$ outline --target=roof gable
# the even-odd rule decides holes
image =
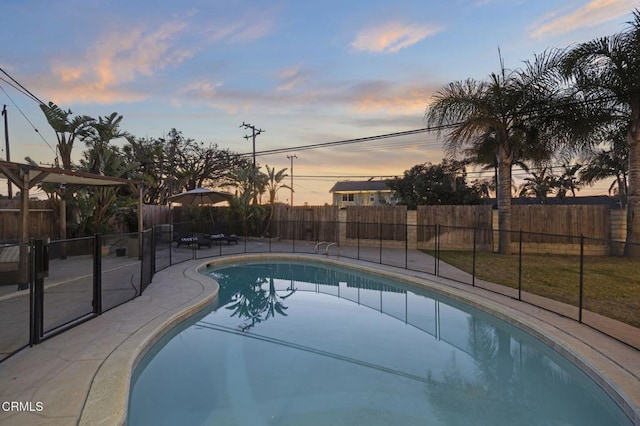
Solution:
[[[329,192],[363,192],[386,191],[392,191],[384,180],[372,180],[370,181],[348,181],[336,182]]]

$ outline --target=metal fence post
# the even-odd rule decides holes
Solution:
[[[405,269],[408,269],[408,225],[409,227],[408,223],[405,223]],[[416,231],[416,236],[417,234],[417,229]]]
[[[439,254],[440,248],[440,241],[439,237],[440,233],[440,225],[436,223],[436,243],[435,241],[436,249],[436,260],[435,275],[439,277],[439,264],[440,252]]]
[[[43,332],[44,285],[44,279],[42,271],[43,244],[42,240],[32,240],[29,245],[31,264],[31,275],[32,287],[31,320],[30,343],[32,345],[40,343]]]
[[[476,233],[477,227],[473,227],[473,245],[472,266],[472,286],[475,286],[476,268]]]
[[[584,282],[584,237],[581,233],[580,238],[580,261],[579,284],[579,314],[578,323],[582,323],[583,304]]]
[[[522,300],[521,296],[522,290],[522,242],[523,232],[521,228],[519,231],[519,244],[518,265],[518,300]]]
[[[101,281],[102,263],[102,252],[101,254],[102,237],[99,233],[94,236],[94,253],[93,276],[93,303],[94,313],[98,315],[102,314],[102,285]]]
[[[360,257],[360,222],[356,222],[356,229],[357,247],[357,258],[359,261]]]
[[[383,225],[382,227],[382,222],[379,222],[379,264],[382,264],[382,260],[383,244],[382,231]]]
[[[150,281],[152,281],[154,275],[156,270],[156,259],[155,255],[156,251],[156,235],[155,224],[151,229],[151,245],[150,256],[151,260],[150,277]],[[144,256],[144,244],[141,251],[140,250],[141,258]]]

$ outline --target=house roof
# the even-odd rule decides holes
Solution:
[[[369,181],[348,181],[336,182],[329,192],[361,192],[386,191],[390,192],[391,190],[385,181],[381,180],[373,180]]]

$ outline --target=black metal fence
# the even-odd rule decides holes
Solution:
[[[509,238],[499,239],[499,231],[482,228],[332,222],[306,223],[282,221],[272,223],[265,237],[241,235],[242,223],[228,223],[211,230],[204,224],[190,223],[159,225],[141,233],[102,236],[50,242],[37,239],[28,244],[0,247],[0,362],[24,347],[37,343],[141,295],[151,282],[155,272],[186,261],[249,253],[305,253],[355,259],[426,273],[506,295],[586,324],[640,350],[640,267],[637,259],[623,256],[631,246],[626,242],[573,236],[518,232],[509,232]],[[509,241],[509,254],[497,254],[499,240]],[[5,272],[2,263],[8,259],[17,267],[14,271]]]
[[[0,252],[11,252],[24,253],[11,258],[11,265],[4,265],[6,270],[1,273],[0,304],[0,361],[27,346],[36,344],[139,296],[151,281],[153,274],[153,233],[149,230],[141,233],[100,236],[59,241],[33,240],[28,244],[4,246]]]
[[[356,259],[430,274],[505,295],[583,323],[640,350],[640,264],[637,259],[625,256],[625,252],[637,244],[578,236],[523,232],[508,232],[508,254],[499,254],[500,231],[484,228],[423,225],[326,222],[309,224],[284,222],[273,222],[271,229],[285,230],[286,239],[276,234],[266,237],[239,236],[236,240],[208,239],[204,228],[196,224],[176,224],[173,231],[167,226],[155,231],[156,239],[164,241],[162,245],[156,243],[156,268],[160,269],[187,260],[251,253],[310,253]],[[217,231],[226,237],[241,227],[237,222]],[[194,238],[179,241],[184,236]],[[297,229],[312,231],[292,232]]]

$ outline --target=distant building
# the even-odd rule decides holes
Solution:
[[[346,181],[338,182],[332,187],[330,191],[333,195],[333,204],[341,208],[349,206],[370,206],[394,204],[396,203],[393,193],[385,181],[379,180],[373,180],[371,181]]]

